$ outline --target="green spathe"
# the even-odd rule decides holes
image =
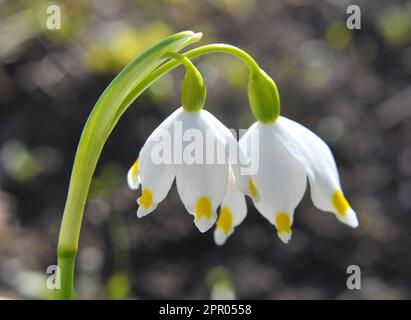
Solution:
[[[280,114],[280,99],[277,87],[273,80],[262,70],[260,68],[259,72],[251,72],[248,83],[248,95],[249,101],[251,108],[253,114],[257,120],[264,123],[268,123],[272,122],[276,120]]]

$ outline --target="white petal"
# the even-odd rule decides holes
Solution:
[[[204,114],[208,119],[215,127],[224,138],[224,142],[228,156],[229,162],[234,173],[235,178],[235,182],[238,187],[243,193],[249,195],[251,198],[252,196],[249,189],[249,175],[255,173],[255,171],[249,159],[243,151],[248,151],[242,149],[233,134],[229,129],[210,113],[204,110]],[[247,136],[249,136],[256,124],[251,126],[249,130],[243,135],[245,141]]]
[[[293,215],[296,207],[301,200],[306,188],[306,174],[303,166],[295,159],[288,152],[275,136],[276,124],[266,124],[257,123],[252,128],[249,135],[240,140],[240,145],[251,144],[252,162],[258,162],[258,169],[256,174],[250,176],[250,185],[253,185],[255,189],[253,193],[257,195],[252,197],[254,204],[260,213],[269,221],[276,226],[279,236],[283,242],[287,243],[291,236],[291,228],[293,221]]]
[[[245,198],[243,193],[239,190],[234,181],[234,175],[231,168],[230,169],[227,185],[227,189],[220,208],[219,218],[218,218],[215,231],[214,232],[214,239],[216,244],[220,245],[224,244],[226,240],[234,231],[235,227],[242,223],[246,216],[247,212],[247,208]]]
[[[142,163],[141,172],[141,180],[142,190],[149,188],[153,194],[153,198],[154,202],[158,203],[162,201],[167,195],[170,189],[176,174],[177,168],[174,164],[157,164],[150,160],[152,159],[147,159]]]
[[[221,204],[227,186],[228,166],[227,159],[222,159],[225,160],[220,164],[214,162],[209,164],[205,163],[194,163],[188,164],[184,162],[178,168],[176,180],[178,192],[188,212],[195,217],[194,221],[196,225],[201,232],[207,231],[215,222],[217,217],[216,212],[217,207]],[[214,158],[214,149],[217,154],[221,154],[226,158],[225,149],[221,135],[203,115],[204,111],[198,112],[186,112],[179,117],[183,125],[183,133],[192,128],[196,128],[202,132],[202,136],[210,135],[214,140],[214,144],[215,148],[211,149],[206,147],[205,143],[199,148],[203,150],[203,161],[207,157],[207,153]],[[183,151],[189,142],[183,140]]]
[[[184,165],[179,168],[176,179],[178,192],[188,212],[195,217],[195,223],[201,232],[207,231],[215,222],[217,217],[216,212],[217,207],[221,204],[225,190],[227,181],[228,165],[195,165]]]
[[[153,211],[157,206],[167,195],[173,182],[177,169],[174,164],[167,162],[162,162],[157,159],[155,151],[159,146],[166,145],[172,146],[173,126],[174,121],[182,111],[181,107],[163,121],[152,133],[147,140],[140,153],[139,160],[139,170],[138,178],[141,182],[142,188],[142,195],[137,201],[139,205],[137,216],[142,217]]]
[[[358,226],[358,221],[355,213],[350,207],[343,194],[337,169],[334,158],[331,151],[324,141],[308,129],[297,123],[284,117],[280,117],[277,122],[276,135],[284,147],[305,167],[310,183],[312,200],[315,206],[324,211],[333,212],[340,221],[354,228]]]
[[[220,121],[210,113],[206,110],[202,110],[202,115],[209,125],[215,128],[221,138],[226,150],[227,156],[229,161],[232,166],[235,166],[239,161],[239,156],[238,154],[240,150],[236,139],[233,133]]]
[[[354,228],[357,228],[359,224],[355,211],[350,207],[346,212],[345,214],[341,216],[342,215],[337,214],[336,216],[338,220],[345,224]]]
[[[225,232],[222,228],[216,228],[214,231],[214,240],[216,244],[220,246],[224,244],[229,236],[232,234],[233,231],[231,231],[231,233],[227,234]]]
[[[291,240],[292,231],[290,232],[284,232],[278,233],[278,235],[282,242],[286,244]]]
[[[139,205],[138,209],[137,210],[137,216],[138,218],[142,218],[150,213],[156,209],[158,205],[158,203],[154,203],[154,202],[147,208],[142,205],[140,205],[140,197],[137,201],[137,202]]]

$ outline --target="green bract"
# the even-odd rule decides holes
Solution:
[[[280,113],[280,99],[277,87],[273,80],[262,70],[260,68],[259,72],[252,72],[249,79],[248,86],[248,97],[252,112],[256,119],[263,123],[267,123],[275,121],[278,117]]]

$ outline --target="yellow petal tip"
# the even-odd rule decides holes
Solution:
[[[255,185],[252,179],[250,177],[249,180],[249,193],[254,197],[258,196],[257,195],[257,190]]]
[[[201,220],[204,217],[208,219],[209,220],[211,220],[212,216],[212,206],[211,201],[207,196],[203,196],[199,198],[196,204],[195,211],[197,220]]]
[[[137,159],[134,163],[131,169],[131,173],[132,177],[135,177],[138,171],[139,165],[139,159]]]
[[[348,202],[341,191],[337,190],[338,191],[335,191],[332,197],[332,203],[334,208],[340,217],[344,217],[347,213],[347,212],[350,208],[350,206]]]
[[[229,208],[225,207],[222,207],[220,211],[219,218],[218,218],[216,227],[221,229],[224,233],[226,235],[227,235],[232,231],[233,227],[233,215]]]
[[[140,197],[139,201],[139,205],[143,206],[146,210],[150,208],[153,202],[153,195],[150,189],[148,188],[143,188],[141,197]]]
[[[291,237],[291,220],[289,214],[285,212],[278,212],[275,218],[275,225],[277,229],[278,235],[283,242],[287,244]]]

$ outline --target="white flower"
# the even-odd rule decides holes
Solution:
[[[310,183],[311,197],[315,206],[322,210],[334,213],[340,221],[354,228],[358,226],[358,221],[355,213],[348,203],[343,194],[336,165],[332,153],[324,141],[308,129],[293,121],[280,116],[276,121],[266,124],[259,122],[253,124],[240,140],[239,144],[243,152],[259,153],[251,155],[250,159],[259,159],[259,168],[256,174],[248,176],[238,174],[236,182],[243,191],[250,196],[259,212],[276,227],[280,239],[286,243],[290,240],[294,211],[304,194],[307,183],[307,176]]]
[[[217,217],[216,210],[224,200],[233,213],[237,210],[236,206],[229,205],[233,198],[237,200],[239,195],[233,191],[229,177],[230,164],[228,151],[230,143],[236,144],[234,136],[223,124],[207,111],[203,110],[189,112],[180,107],[154,130],[141,150],[138,158],[127,174],[129,188],[136,189],[141,185],[142,192],[140,197],[137,201],[139,205],[137,216],[142,217],[153,211],[157,206],[167,195],[175,178],[179,195],[187,211],[194,216],[194,222],[201,232],[207,231],[215,222]],[[206,141],[200,140],[206,136]],[[245,210],[241,205],[239,210]],[[159,158],[166,160],[161,162]],[[227,193],[227,181],[229,185]],[[245,215],[243,211],[239,214]]]

